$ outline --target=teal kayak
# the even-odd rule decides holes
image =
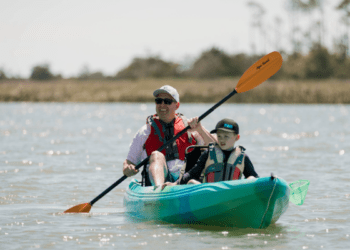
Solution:
[[[287,210],[289,202],[290,189],[287,183],[283,179],[274,177],[265,177],[256,179],[248,179],[191,185],[166,186],[163,191],[160,187],[142,187],[138,181],[134,180],[131,181],[124,197],[124,204],[127,214],[133,217],[147,220],[162,221],[175,224],[188,224],[212,226],[246,228],[265,228],[277,221],[283,213]]]

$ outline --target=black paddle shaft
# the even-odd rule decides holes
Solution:
[[[198,123],[211,113],[218,107],[225,102],[237,92],[238,91],[234,90],[230,93],[220,101],[207,111],[198,118]],[[90,202],[91,206],[109,192],[115,187],[125,180],[128,176],[124,175],[94,199]],[[161,146],[158,150],[158,151],[162,151],[164,149],[171,143],[172,143],[182,135],[190,128],[189,124],[188,126],[181,131],[175,136]],[[135,167],[135,169],[139,169],[140,168],[149,161],[150,156],[146,158]]]

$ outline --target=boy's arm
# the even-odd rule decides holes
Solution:
[[[256,172],[252,163],[249,157],[246,154],[244,162],[244,169],[243,173],[246,179],[257,178],[259,178],[259,176]]]

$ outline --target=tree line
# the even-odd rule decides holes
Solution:
[[[87,68],[77,76],[70,79],[85,80],[135,80],[143,78],[186,78],[209,79],[224,77],[239,77],[256,61],[264,55],[248,55],[243,53],[230,55],[217,48],[214,47],[205,51],[197,58],[189,69],[182,69],[181,65],[177,63],[164,60],[157,56],[153,56],[142,58],[134,58],[130,65],[122,69],[114,75],[110,76],[106,76],[101,72],[90,72]],[[276,79],[293,79],[297,80],[314,79],[326,79],[330,78],[345,79],[350,78],[350,58],[343,53],[338,53],[330,54],[327,48],[323,47],[319,44],[314,44],[309,53],[305,55],[300,52],[295,52],[289,55],[282,51],[282,55],[284,60],[281,70],[273,77]],[[32,68],[30,80],[50,80],[61,79],[62,75],[54,75],[51,71],[49,65],[38,65]],[[0,69],[0,80],[7,79],[5,72]]]

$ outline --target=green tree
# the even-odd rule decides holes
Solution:
[[[5,72],[1,69],[0,70],[0,80],[4,80],[7,79]]]
[[[263,53],[267,52],[266,51],[267,33],[264,24],[264,16],[266,12],[262,5],[257,2],[253,1],[248,1],[247,6],[251,9],[252,13],[252,16],[250,24],[251,27],[249,37],[250,35],[250,40],[252,51],[253,54],[257,54],[258,47],[259,43],[263,45]],[[258,33],[257,35],[255,34]]]
[[[188,73],[190,76],[198,78],[213,78],[220,77],[235,76],[240,74],[241,70],[235,67],[232,60],[229,55],[226,54],[222,51],[216,48],[209,49],[211,50],[203,52],[199,58],[195,61],[193,67]]]
[[[331,56],[326,48],[318,44],[315,44],[307,57],[306,62],[306,66],[305,70],[306,78],[316,78],[320,79],[324,78],[328,78],[332,76],[334,72],[334,69],[332,64],[332,60]]]
[[[40,65],[36,66],[32,69],[32,73],[31,74],[30,79],[34,80],[38,80],[42,81],[46,80],[50,80],[54,78],[54,75],[50,72],[49,65],[45,64],[44,65]]]
[[[91,72],[88,66],[89,65],[84,65],[82,69],[77,78],[77,79],[82,80],[102,80],[106,78],[102,72],[101,71]]]
[[[346,28],[346,34],[342,36],[346,39],[343,40],[343,42],[346,46],[346,53],[347,57],[349,54],[350,44],[349,46],[350,40],[350,0],[342,0],[340,4],[337,5],[336,10],[340,11],[343,13],[341,17],[340,21]]]
[[[300,53],[296,52],[288,56],[287,60],[283,62],[281,70],[277,73],[277,74],[281,73],[283,78],[292,79],[304,79],[305,77],[305,71],[306,63],[305,56],[304,56]]]
[[[122,70],[117,73],[116,78],[119,79],[127,79],[148,78],[146,77],[152,78],[175,77],[179,76],[178,69],[179,65],[171,62],[167,62],[157,57],[151,57],[147,58],[135,58],[129,66]]]

